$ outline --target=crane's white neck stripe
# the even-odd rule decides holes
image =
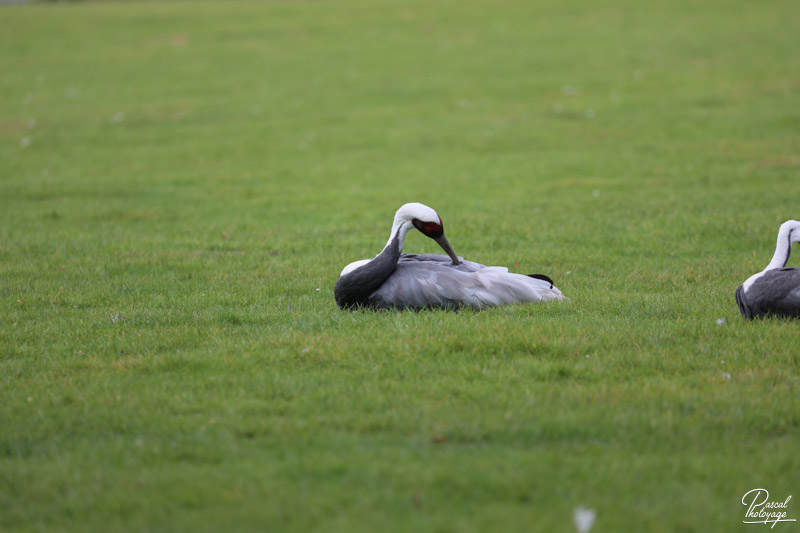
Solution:
[[[408,233],[413,226],[413,223],[409,220],[395,220],[391,232],[389,239],[385,245],[384,250],[395,243],[395,235],[397,239],[396,243],[399,248],[399,251],[402,252],[404,241]]]
[[[792,228],[787,233],[784,239],[782,235],[783,231],[779,231],[776,248],[775,252],[770,262],[764,270],[748,278],[742,285],[745,292],[762,276],[768,271],[785,267],[790,257],[793,240],[793,234],[798,228]]]
[[[791,254],[792,239],[794,228],[789,230],[784,239],[779,235],[774,255],[769,264],[764,271],[779,268],[784,268]]]
[[[405,237],[413,226],[412,221],[398,221],[397,219],[393,225],[390,237],[383,249],[381,253],[391,246],[394,245],[398,246],[400,252],[402,252]],[[366,259],[353,262],[344,267],[344,268],[340,274],[340,277],[349,273],[360,267],[365,265],[372,261],[374,258],[370,259]],[[395,235],[397,235],[397,240],[395,240]]]

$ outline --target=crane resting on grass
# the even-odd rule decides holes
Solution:
[[[800,241],[800,222],[791,219],[781,225],[778,233],[776,249],[771,261],[764,270],[752,276],[737,288],[735,295],[737,304],[742,316],[747,319],[771,315],[800,318],[800,268],[789,268],[785,266],[790,256],[792,244]]]
[[[334,292],[337,306],[347,309],[362,307],[377,309],[419,309],[431,307],[453,309],[461,307],[480,308],[527,302],[540,302],[563,299],[562,294],[549,277],[540,274],[526,275],[510,273],[506,267],[488,266],[464,260],[456,255],[444,234],[442,219],[432,208],[419,203],[407,203],[396,212],[388,242],[381,252],[373,258],[350,263],[342,271],[335,285]],[[438,243],[447,254],[402,254],[405,236],[413,227]]]

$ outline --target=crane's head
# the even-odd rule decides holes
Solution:
[[[419,203],[409,203],[404,205],[396,212],[395,219],[395,223],[399,222],[404,223],[411,222],[415,228],[425,235],[437,242],[452,260],[455,265],[461,264],[459,260],[444,234],[443,225],[442,221],[438,214],[431,208]]]

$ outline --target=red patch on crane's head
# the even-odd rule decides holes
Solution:
[[[432,238],[436,238],[440,237],[443,233],[443,226],[439,217],[439,223],[433,222],[424,222],[417,219],[413,219],[412,222],[417,229],[421,232],[427,236]]]

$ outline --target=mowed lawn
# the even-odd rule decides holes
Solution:
[[[777,502],[791,495],[787,518],[800,518],[800,322],[787,320],[742,321],[734,301],[734,288],[769,262],[780,222],[800,218],[800,17],[794,0],[636,2],[349,0],[338,2],[138,2],[15,5],[0,7],[0,531],[440,531],[575,531],[572,514],[579,506],[597,512],[592,532],[759,531],[769,526],[744,524],[743,494],[763,486]],[[344,264],[377,254],[386,242],[395,209],[412,200],[437,208],[455,251],[468,259],[552,276],[569,301],[477,311],[343,312],[334,303],[333,286]],[[416,232],[407,239],[406,252],[436,251],[436,244]]]

